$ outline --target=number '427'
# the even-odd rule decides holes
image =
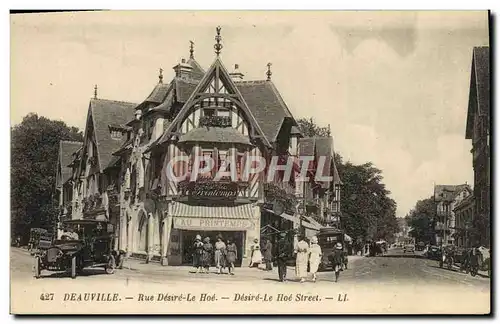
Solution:
[[[54,293],[42,293],[40,296],[40,300],[44,301],[53,300],[54,296]]]

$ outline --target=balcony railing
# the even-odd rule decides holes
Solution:
[[[199,120],[199,126],[202,127],[230,127],[232,126],[231,119],[229,116],[201,116]]]

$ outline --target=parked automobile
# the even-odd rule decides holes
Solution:
[[[79,234],[77,239],[73,239],[68,235],[65,239],[58,240],[56,239],[40,241],[38,249],[35,254],[34,267],[34,274],[35,278],[40,278],[42,270],[59,271],[66,271],[70,272],[72,278],[76,278],[77,274],[82,272],[85,267],[103,267],[106,273],[113,274],[116,266],[116,259],[121,254],[112,250],[112,228],[109,223],[92,220],[71,220],[64,223],[65,226],[73,227]]]
[[[441,251],[440,247],[436,246],[430,246],[427,252],[427,258],[433,260],[440,260],[441,256]]]
[[[419,242],[418,243],[415,248],[417,252],[418,251],[424,251],[425,247],[425,243],[421,241]]]
[[[403,253],[414,253],[415,251],[415,245],[413,244],[405,244],[403,248]]]
[[[319,268],[321,271],[333,268],[330,258],[335,248],[336,243],[341,243],[343,247],[344,251],[344,262],[343,267],[347,270],[348,264],[347,248],[345,242],[345,235],[344,231],[334,228],[322,228],[318,234],[317,233],[318,242],[321,247],[323,256],[322,257]]]

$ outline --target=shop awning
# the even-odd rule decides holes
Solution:
[[[246,204],[238,206],[214,206],[192,205],[176,202],[178,203],[173,204],[171,213],[173,217],[187,217],[210,218],[242,219],[249,219],[253,218],[253,213],[252,204]]]
[[[304,216],[304,217],[307,221],[307,224],[309,224],[310,227],[308,228],[312,228],[315,229],[319,231],[321,227],[323,227],[322,225],[312,218],[308,216]],[[308,226],[304,225],[306,222],[302,222],[304,223],[302,224],[307,227]]]
[[[319,231],[321,227],[307,221],[302,221],[302,226],[304,226],[306,228],[314,230]]]
[[[180,203],[175,203],[172,207],[173,224],[175,228],[186,230],[208,231],[212,230],[223,231],[244,231],[254,229],[257,225],[254,219],[252,204],[246,204],[238,206],[207,206],[191,205]]]
[[[279,216],[285,219],[294,223],[298,223],[299,221],[295,216],[287,214],[288,213],[283,213],[280,215]],[[262,208],[266,211],[270,213],[275,213],[271,210],[266,208]]]

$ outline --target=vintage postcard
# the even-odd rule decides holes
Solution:
[[[485,11],[279,11],[195,11],[108,11],[11,14],[11,221],[10,278],[11,314],[487,314],[491,313],[490,212],[490,84],[489,12]]]

